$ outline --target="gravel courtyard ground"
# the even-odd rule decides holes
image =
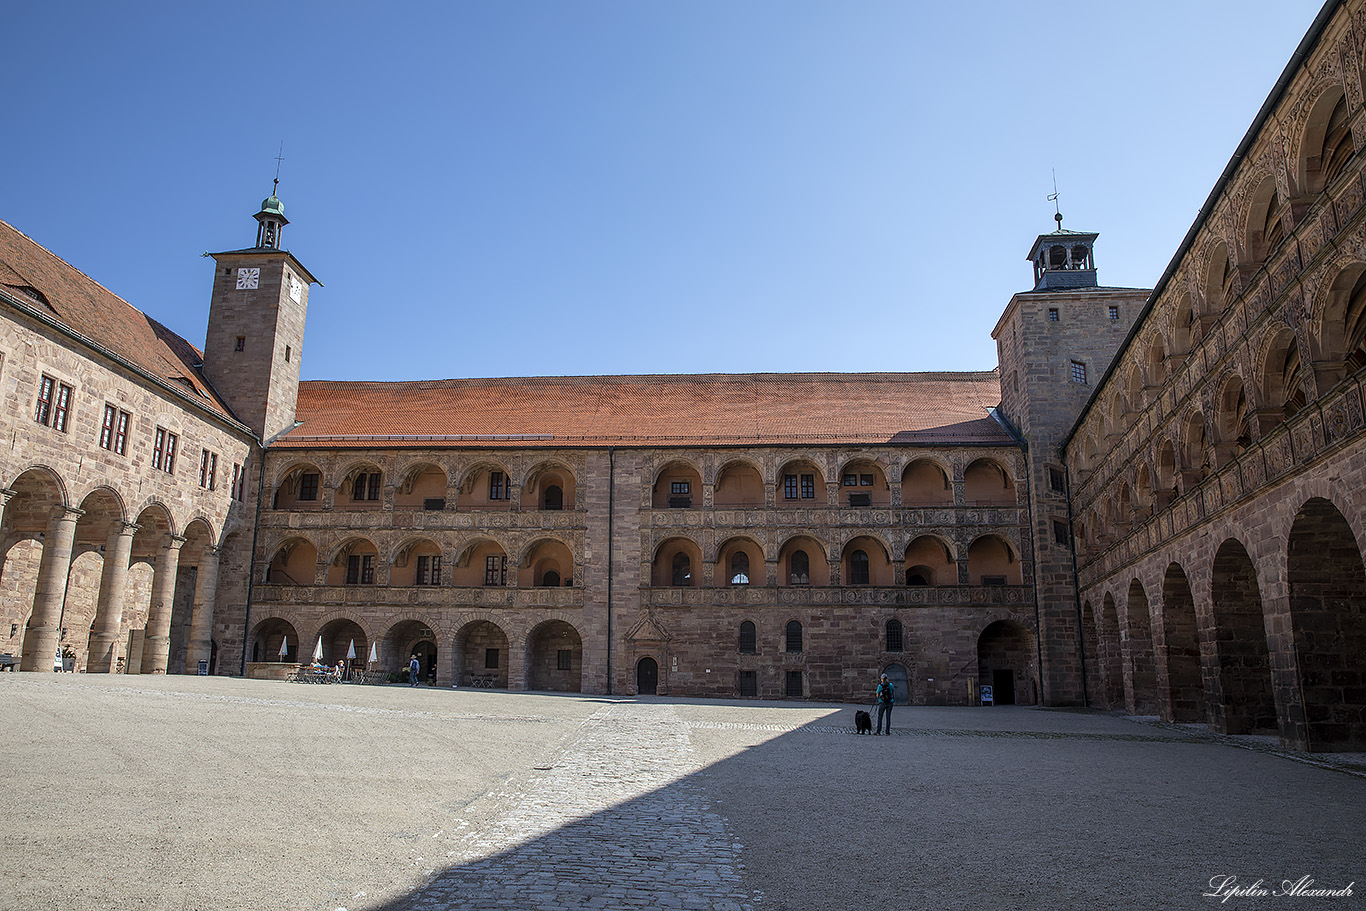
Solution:
[[[696,908],[806,911],[814,909],[1366,908],[1366,755],[1302,757],[1280,751],[1270,738],[1214,736],[1205,730],[1091,712],[1023,708],[896,708],[894,737],[855,737],[852,706],[599,697],[394,687],[315,686],[221,678],[0,674],[7,743],[0,764],[0,909],[289,909],[293,911],[460,909]],[[1260,882],[1269,895],[1224,895]],[[1276,896],[1304,876],[1315,881]]]

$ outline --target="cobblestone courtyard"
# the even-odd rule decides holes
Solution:
[[[309,686],[218,678],[2,674],[0,686],[10,738],[4,753],[0,908],[123,909],[573,909],[584,908],[771,909],[922,909],[1366,907],[1366,849],[1360,836],[1366,801],[1366,756],[1299,756],[1279,751],[1271,738],[1233,738],[1091,712],[1027,709],[896,708],[894,737],[854,737],[852,706],[624,699],[398,687]],[[1275,890],[1307,875],[1317,888],[1353,887],[1351,896],[1207,897],[1212,877]]]

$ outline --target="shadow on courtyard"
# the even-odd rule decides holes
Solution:
[[[425,909],[732,908],[776,909],[1117,908],[1188,908],[1200,902],[1214,875],[1275,881],[1309,874],[1325,885],[1366,880],[1354,822],[1366,808],[1366,781],[1099,713],[1059,713],[1027,708],[978,710],[980,717],[917,707],[897,709],[898,732],[892,738],[853,736],[853,706],[792,730],[748,735],[752,744],[692,774],[533,836],[538,822],[603,782],[670,759],[606,740],[579,769],[556,767],[498,822],[486,856],[438,870],[428,886],[380,908],[386,911]],[[699,742],[729,728],[763,732],[782,724],[692,724],[688,737]]]

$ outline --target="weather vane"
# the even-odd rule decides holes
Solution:
[[[276,157],[277,163],[277,172],[275,176],[274,183],[275,189],[278,189],[279,176],[281,164],[283,160],[283,139],[280,145],[279,153]]]
[[[1056,180],[1056,169],[1052,169],[1053,181],[1053,193],[1047,197],[1048,200],[1055,202],[1055,220],[1057,223],[1057,229],[1061,231],[1062,218],[1058,201],[1059,197]]]

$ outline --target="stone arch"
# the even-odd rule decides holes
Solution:
[[[656,471],[652,483],[651,507],[655,509],[672,508],[692,508],[701,507],[703,500],[703,484],[701,472],[697,464],[690,459],[676,458],[667,462]]]
[[[1177,299],[1173,309],[1171,352],[1173,356],[1187,357],[1201,338],[1200,329],[1190,292],[1185,290]]]
[[[404,463],[394,471],[393,477],[396,482],[394,504],[396,508],[423,508],[439,500],[444,509],[449,483],[449,476],[443,466],[429,459],[418,459]]]
[[[1209,450],[1209,442],[1203,414],[1197,409],[1191,407],[1182,420],[1180,437],[1181,451],[1181,471],[1192,487],[1210,475],[1212,463]]]
[[[490,457],[480,457],[466,466],[460,474],[457,486],[458,494],[457,508],[464,510],[502,510],[510,508],[512,501],[512,491],[517,483],[513,474],[503,461]]]
[[[1151,614],[1145,589],[1136,577],[1130,584],[1126,604],[1123,635],[1127,710],[1132,715],[1158,715],[1157,679],[1151,628]]]
[[[1202,276],[1201,287],[1203,302],[1201,317],[1216,318],[1226,311],[1236,297],[1236,271],[1228,244],[1222,240],[1216,240],[1209,249]]]
[[[1167,354],[1161,333],[1154,333],[1150,342],[1144,350],[1144,371],[1148,386],[1156,388],[1162,386],[1167,378],[1166,360]]]
[[[1229,369],[1220,386],[1214,402],[1214,447],[1216,464],[1221,468],[1239,456],[1251,446],[1254,434],[1253,421],[1253,411],[1242,376],[1235,369]]]
[[[995,704],[1037,704],[1037,677],[1035,665],[1036,648],[1033,633],[1029,628],[1014,620],[1000,619],[987,624],[977,636],[978,678],[980,685],[992,685]]]
[[[1123,709],[1125,704],[1123,662],[1122,634],[1115,600],[1111,592],[1105,592],[1102,601],[1102,612],[1098,629],[1099,646],[1098,653],[1104,685],[1104,706],[1113,709]]]
[[[1174,496],[1177,489],[1178,467],[1176,456],[1176,448],[1171,439],[1165,439],[1158,445],[1155,474],[1157,497],[1161,506],[1162,499],[1169,499]]]
[[[719,466],[715,475],[713,501],[715,508],[760,507],[765,504],[765,487],[762,468],[750,458],[732,457]]]
[[[1352,136],[1346,96],[1342,84],[1328,83],[1321,87],[1319,97],[1314,101],[1299,138],[1298,153],[1293,164],[1296,183],[1304,195],[1321,193],[1345,170],[1346,166],[1355,156],[1355,148]]]
[[[1210,626],[1207,636],[1213,656],[1206,674],[1206,685],[1209,692],[1208,715],[1211,726],[1225,734],[1242,734],[1276,729],[1277,720],[1265,614],[1254,564],[1243,545],[1235,538],[1228,538],[1218,548],[1212,564]]]
[[[776,474],[775,502],[780,505],[798,505],[825,504],[827,500],[825,471],[817,460],[808,455],[800,455],[785,461]]]
[[[652,585],[659,587],[693,587],[702,584],[703,560],[701,547],[690,537],[680,535],[667,538],[658,544],[652,556]]]
[[[963,473],[965,498],[967,506],[1016,506],[1016,492],[1007,467],[998,460],[990,457],[976,458],[966,466]]]
[[[1358,540],[1346,518],[1330,500],[1318,497],[1307,500],[1297,512],[1287,542],[1287,576],[1290,616],[1304,716],[1303,737],[1305,747],[1312,751],[1339,751],[1366,748],[1366,612],[1366,570]]]
[[[1142,369],[1139,363],[1134,363],[1128,369],[1124,385],[1128,412],[1140,412],[1147,406],[1147,399]]]
[[[265,570],[264,581],[275,584],[315,585],[318,560],[318,547],[304,535],[293,534],[276,544]]]
[[[734,535],[719,544],[714,554],[714,578],[712,584],[718,587],[733,585],[767,585],[767,574],[763,548],[753,537],[746,535]],[[744,581],[738,581],[742,576]]]
[[[346,535],[327,555],[327,575],[325,584],[330,585],[357,584],[375,584],[378,580],[379,551],[376,545],[368,536],[357,534]],[[352,567],[351,557],[361,558]],[[365,557],[369,557],[367,573]]]
[[[1183,568],[1173,561],[1164,574],[1162,593],[1162,631],[1161,658],[1158,663],[1158,685],[1164,697],[1159,703],[1163,720],[1187,723],[1206,721],[1206,705],[1202,673],[1200,638],[1191,586]]]
[[[1297,335],[1290,327],[1282,324],[1264,338],[1257,361],[1257,391],[1261,406],[1259,413],[1266,416],[1263,427],[1268,428],[1281,420],[1288,419],[1304,407],[1308,400],[1307,371],[1302,369]]]
[[[300,638],[293,624],[277,615],[273,615],[255,622],[249,635],[248,660],[254,663],[271,662],[298,663],[300,659]],[[285,648],[285,654],[281,655],[282,644]]]
[[[575,508],[577,489],[576,477],[572,468],[562,460],[552,458],[539,461],[527,473],[522,486],[522,509],[540,509],[552,511]]]
[[[891,551],[887,544],[876,535],[858,533],[847,540],[842,549],[841,556],[843,583],[847,585],[869,585],[886,586],[893,585]]]
[[[804,532],[793,535],[784,541],[779,551],[779,570],[778,585],[783,586],[828,586],[830,582],[829,559],[824,544],[816,534]],[[798,553],[805,555],[806,561],[804,570]]]
[[[561,692],[582,692],[583,662],[583,648],[581,634],[572,624],[562,619],[548,619],[538,624],[529,631],[526,641],[526,682],[528,689]]]
[[[444,682],[441,651],[442,643],[450,640],[441,631],[432,627],[424,618],[411,614],[402,614],[386,618],[389,622],[382,635],[376,636],[378,669],[390,673],[400,672],[404,681],[408,681],[408,672],[411,659],[415,654],[419,660],[419,680],[434,680]]]
[[[455,552],[451,575],[451,586],[463,587],[497,586],[506,584],[507,566],[509,559],[509,549],[499,538],[486,534],[479,534],[462,543]]]
[[[1153,492],[1152,473],[1146,460],[1139,462],[1135,471],[1133,491],[1133,505],[1141,512],[1145,514],[1151,511],[1153,504]]]
[[[1242,233],[1243,261],[1250,264],[1260,264],[1270,257],[1280,246],[1286,238],[1282,217],[1285,213],[1285,201],[1279,194],[1274,175],[1264,174],[1253,189],[1242,214]]]
[[[945,462],[931,457],[918,457],[908,463],[901,474],[902,506],[952,506],[954,502],[952,467]]]
[[[347,656],[353,641],[357,658],[351,664],[364,667],[369,648],[369,635],[359,619],[348,616],[333,616],[319,625],[314,637],[314,643],[321,637],[323,648],[323,658],[321,663],[325,666],[330,667],[352,661]]]
[[[928,585],[941,586],[958,584],[958,570],[951,543],[938,535],[926,534],[917,536],[908,544],[904,553],[904,580],[906,585]]]
[[[857,506],[887,507],[892,503],[886,462],[868,454],[857,454],[846,459],[839,469],[839,483],[842,505]]]
[[[995,584],[1022,585],[1022,570],[1017,551],[1005,537],[995,533],[988,533],[979,536],[973,540],[967,551],[969,584],[978,585],[988,585]]]
[[[529,542],[519,554],[519,587],[555,587],[572,584],[576,572],[574,552],[570,544],[556,536],[542,535]]]
[[[1319,316],[1316,322],[1316,331],[1310,338],[1320,393],[1366,366],[1366,263],[1351,262],[1340,270],[1331,282],[1326,283],[1320,295]]]
[[[291,463],[285,468],[277,471],[270,484],[272,492],[271,507],[281,509],[320,508],[323,504],[322,492],[327,488],[326,476],[318,465],[312,461],[298,460]]]
[[[490,617],[472,618],[455,632],[452,654],[452,679],[463,686],[472,686],[477,682],[490,688],[508,688],[511,680],[511,660],[510,638],[505,630]]]

